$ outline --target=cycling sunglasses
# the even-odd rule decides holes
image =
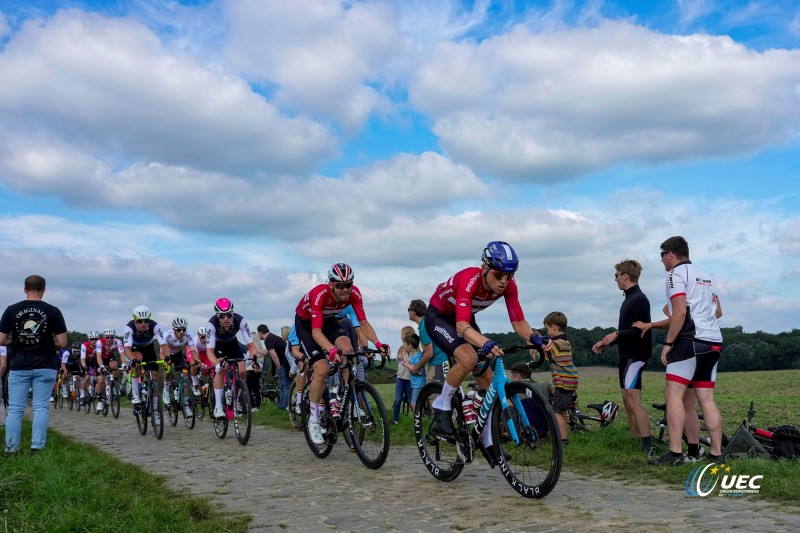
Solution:
[[[333,285],[335,289],[339,290],[343,290],[352,288],[353,284],[353,282],[337,282]]]
[[[176,328],[173,330],[177,333],[183,333],[187,330],[184,328]]]
[[[515,273],[511,272],[512,273],[503,272],[495,270],[491,270],[492,275],[496,280],[500,281],[513,279]]]
[[[136,319],[135,322],[139,324],[145,324],[149,322],[149,319]]]
[[[218,313],[217,316],[221,319],[230,319],[233,317],[233,313],[227,312],[229,313]]]

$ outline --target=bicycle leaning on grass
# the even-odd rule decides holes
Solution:
[[[492,468],[497,466],[507,481],[518,494],[530,498],[543,498],[554,488],[559,478],[563,459],[563,446],[551,406],[536,390],[532,383],[523,381],[510,381],[506,375],[503,359],[501,355],[491,359],[488,364],[495,374],[478,413],[471,411],[472,402],[464,393],[461,387],[456,388],[452,401],[455,432],[453,437],[446,438],[434,434],[431,430],[434,421],[432,404],[442,391],[442,383],[430,382],[424,386],[417,401],[414,416],[414,428],[418,449],[424,465],[432,475],[441,481],[452,481],[460,475],[465,465],[474,461],[476,448],[480,449]],[[481,435],[490,412],[492,413],[492,447],[491,451],[483,449]],[[505,354],[534,349],[532,345],[517,345],[501,348]],[[540,413],[540,418],[536,423],[527,415],[534,412]],[[539,365],[545,360],[544,354],[539,350]],[[475,417],[475,423],[467,423]]]

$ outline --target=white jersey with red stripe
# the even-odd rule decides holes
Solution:
[[[96,355],[101,353],[101,349],[98,345],[100,341],[99,340],[94,342],[90,341],[86,341],[81,344],[81,359],[84,360],[89,358],[94,362]]]
[[[124,354],[124,349],[121,339],[115,338],[106,343],[103,338],[97,341],[96,352],[100,354],[103,360],[111,358],[114,351],[116,350],[121,358]]]
[[[470,323],[473,315],[487,308],[500,298],[503,297],[506,303],[510,321],[515,322],[524,320],[524,315],[518,300],[518,287],[513,277],[508,283],[503,293],[494,293],[484,287],[481,267],[470,267],[460,271],[438,286],[430,299],[430,304],[442,314],[455,315],[457,322],[465,321]]]
[[[366,320],[362,297],[359,289],[353,284],[349,299],[345,301],[339,301],[335,299],[329,284],[320,284],[305,294],[296,307],[296,314],[303,320],[310,320],[312,328],[322,328],[324,319],[334,317],[351,304],[359,321]]]
[[[712,342],[723,342],[719,322],[716,316],[717,299],[711,278],[707,273],[687,260],[680,263],[670,270],[666,278],[666,294],[668,299],[670,314],[672,310],[672,299],[678,296],[684,295],[686,299],[686,318],[678,336]]]
[[[171,355],[177,354],[185,345],[189,349],[196,350],[197,346],[194,337],[188,331],[184,333],[183,339],[178,339],[175,334],[173,329],[170,329],[165,332],[165,341],[168,346]]]

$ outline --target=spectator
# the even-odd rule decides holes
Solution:
[[[424,370],[419,367],[419,362],[423,355],[419,350],[420,344],[420,338],[416,333],[411,333],[405,339],[406,353],[411,354],[405,362],[405,366],[409,368],[411,388],[411,396],[410,405],[412,412],[415,408],[416,402],[422,389],[426,382],[426,378]]]
[[[45,278],[33,274],[25,279],[24,288],[26,299],[8,307],[0,319],[0,346],[9,345],[8,354],[9,377],[8,384],[9,403],[6,432],[6,454],[19,452],[22,422],[29,390],[33,390],[33,425],[31,451],[44,449],[46,442],[49,412],[49,398],[55,383],[57,373],[54,355],[56,346],[65,347],[67,343],[67,330],[62,313],[58,308],[42,300],[46,287]]]
[[[411,396],[411,389],[410,372],[405,363],[410,355],[407,350],[406,345],[406,339],[409,335],[414,334],[414,328],[407,326],[402,328],[401,333],[401,345],[397,352],[397,360],[398,368],[396,378],[396,383],[395,398],[393,406],[393,422],[395,425],[399,424],[400,409],[404,400],[410,404]]]
[[[257,412],[261,406],[261,398],[262,398],[260,385],[261,377],[261,368],[257,356],[252,359],[247,361],[246,368],[246,383],[249,390],[251,400],[252,412]]]
[[[424,324],[424,317],[427,310],[427,305],[421,300],[417,299],[410,302],[408,309],[409,319],[415,322],[418,326],[419,335],[421,340],[422,351],[423,355],[419,363],[409,370],[414,373],[427,364],[426,379],[428,381],[436,380],[443,383],[449,366],[448,357],[439,347],[434,344],[428,334]]]
[[[529,422],[532,424],[540,438],[546,436],[548,432],[548,425],[546,415],[536,404],[533,399],[525,397],[521,401]],[[511,365],[510,372],[512,381],[526,381],[531,382],[531,378],[532,372],[528,364],[522,362]],[[538,394],[546,401],[550,401],[554,388],[549,381],[544,383],[532,383]]]
[[[283,410],[287,409],[288,405],[289,390],[292,382],[289,378],[289,364],[286,358],[286,340],[270,332],[266,324],[260,324],[257,329],[258,335],[266,349],[256,353],[263,356],[269,356],[277,369],[276,373],[277,377],[275,381],[279,393],[278,408]]]
[[[606,335],[591,348],[594,353],[599,354],[608,346],[618,345],[619,359],[619,383],[628,421],[630,434],[635,438],[641,438],[642,449],[649,455],[653,454],[649,417],[641,402],[642,374],[652,353],[652,335],[650,331],[643,332],[633,326],[634,321],[650,322],[651,317],[649,300],[639,287],[638,282],[643,268],[638,261],[627,259],[615,264],[615,281],[619,289],[624,292],[624,299],[621,305],[617,330]]]
[[[7,392],[7,346],[0,346],[0,427],[4,427],[6,420]]]

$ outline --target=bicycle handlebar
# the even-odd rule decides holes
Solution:
[[[532,370],[539,368],[543,364],[546,359],[546,354],[542,348],[531,344],[521,344],[517,345],[513,345],[506,347],[501,346],[501,350],[506,354],[511,354],[523,350],[536,350],[539,355],[539,360],[527,362],[528,367]]]

